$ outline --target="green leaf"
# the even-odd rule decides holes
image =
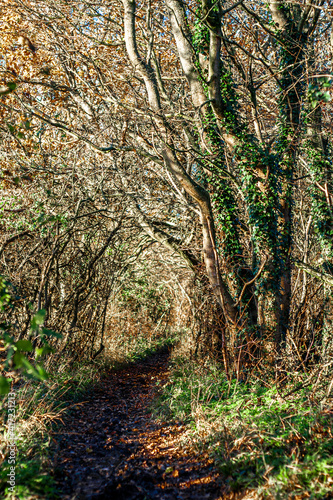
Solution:
[[[0,394],[5,395],[6,393],[7,395],[10,390],[10,380],[3,376],[0,376]]]
[[[0,88],[0,95],[6,95],[10,93],[16,89],[17,84],[13,82],[9,82],[4,85],[1,85]]]
[[[15,366],[15,368],[19,368],[23,366],[23,360],[26,359],[25,355],[18,351],[14,354],[13,359]]]
[[[16,89],[17,85],[15,82],[9,82],[7,83],[7,87],[8,87],[10,91],[14,91]]]
[[[5,347],[4,345],[5,350],[7,350],[9,346],[13,345],[15,342],[14,343],[14,338],[7,333],[5,332],[3,335],[3,339],[5,342]]]
[[[38,371],[38,375],[40,380],[47,380],[49,377],[48,373],[45,370],[42,366],[38,365],[36,365],[36,367]]]
[[[10,362],[13,356],[15,351],[14,350],[12,346],[8,346],[4,348],[7,349],[7,355],[5,363],[5,368],[8,369]]]
[[[31,324],[31,329],[34,330],[38,330],[38,326],[42,325],[43,324],[45,319],[46,311],[47,310],[43,309],[37,312],[32,319]]]
[[[31,364],[25,356],[21,355],[22,356],[21,361],[21,365],[25,370],[25,372],[29,375],[33,376],[35,378],[40,379],[39,373],[38,372],[35,367]]]
[[[15,345],[18,351],[24,351],[29,352],[33,350],[33,348],[32,343],[28,340],[18,340]]]
[[[63,335],[54,331],[43,327],[41,331],[41,334],[48,337],[54,337],[59,339],[63,338]]]
[[[44,346],[36,349],[36,359],[38,359],[43,356],[48,354],[54,352],[54,351],[51,346],[47,345]]]
[[[329,102],[331,99],[330,93],[328,92],[323,92],[322,96],[322,100],[325,102]]]

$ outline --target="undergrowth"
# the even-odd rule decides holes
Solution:
[[[123,333],[118,336],[116,340],[112,339],[106,353],[106,357],[109,361],[110,365],[116,368],[121,367],[129,363],[138,361],[151,355],[166,347],[174,345],[179,339],[181,335],[181,332],[167,330],[161,333],[159,332],[149,335],[131,335],[127,333]]]
[[[160,416],[186,421],[189,429],[187,435],[189,442],[213,456],[225,479],[226,492],[235,492],[253,490],[255,498],[298,499],[309,498],[314,499],[333,498],[333,438],[332,434],[333,412],[332,399],[320,397],[321,391],[316,384],[300,387],[291,382],[281,388],[275,384],[254,380],[248,383],[228,382],[217,364],[212,362],[198,363],[178,358],[174,360],[169,382],[164,386],[156,411]]]
[[[9,490],[8,475],[10,468],[8,461],[8,429],[7,422],[8,416],[7,395],[1,397],[0,404],[0,436],[3,436],[0,442],[0,498],[7,500],[52,499],[61,498],[61,492],[57,491],[56,483],[53,477],[53,463],[52,456],[56,448],[56,444],[52,437],[52,429],[61,424],[64,417],[68,417],[72,407],[82,400],[85,396],[109,369],[118,369],[129,363],[142,359],[173,343],[178,335],[166,334],[148,338],[140,337],[132,338],[125,336],[118,338],[118,349],[114,344],[114,353],[118,353],[112,357],[109,351],[106,356],[100,356],[97,361],[81,361],[74,364],[69,357],[60,364],[51,358],[47,368],[49,375],[49,380],[40,381],[24,378],[20,378],[12,388],[16,395],[16,440],[17,448],[15,474],[15,495]]]
[[[0,431],[4,438],[0,447],[1,460],[2,464],[0,474],[0,497],[7,500],[12,499],[58,498],[55,482],[50,473],[52,445],[54,445],[50,432],[53,425],[61,422],[65,412],[71,408],[101,376],[100,366],[96,364],[87,364],[72,366],[68,362],[49,370],[50,378],[46,381],[26,380],[22,379],[12,390],[16,395],[16,442],[15,495],[9,490],[8,477],[9,468],[7,442],[7,395],[2,398],[0,409]]]

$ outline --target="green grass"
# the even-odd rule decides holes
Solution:
[[[177,335],[164,334],[148,339],[144,338],[126,339],[127,345],[123,345],[125,354],[120,361],[111,358],[105,359],[101,356],[96,362],[80,362],[73,364],[69,359],[61,365],[55,364],[57,368],[49,368],[50,377],[48,381],[41,382],[25,379],[21,379],[15,388],[17,404],[17,416],[16,420],[18,437],[17,444],[17,452],[15,497],[8,489],[7,475],[9,471],[9,465],[7,461],[8,450],[6,448],[6,421],[7,417],[6,396],[0,400],[0,435],[4,434],[4,439],[0,441],[0,497],[5,500],[24,499],[52,499],[61,498],[61,492],[57,491],[57,487],[52,475],[52,459],[53,447],[50,431],[56,425],[61,425],[61,420],[65,415],[69,416],[72,405],[83,399],[110,368],[116,369],[144,358],[172,344],[177,339]]]
[[[116,342],[111,351],[109,363],[116,368],[120,368],[130,363],[142,360],[159,351],[172,346],[180,339],[180,332],[171,332],[168,330],[162,334],[158,333],[149,337],[142,335],[138,335],[132,336],[125,333],[117,339],[117,344]]]
[[[258,497],[289,498],[332,498],[333,484],[333,440],[332,435],[333,411],[322,409],[310,387],[299,390],[287,397],[282,396],[275,385],[269,386],[261,382],[246,383],[228,382],[215,364],[200,365],[177,359],[174,363],[169,383],[164,387],[161,399],[156,409],[156,413],[178,420],[185,420],[191,430],[192,443],[207,450],[215,459],[231,491],[239,491],[247,489],[256,489]],[[291,390],[292,385],[283,388],[284,395]]]
[[[48,455],[49,443],[43,439],[34,440],[27,443],[18,442],[19,449],[18,458],[16,465],[16,478],[15,495],[9,490],[6,477],[9,469],[9,465],[5,463],[0,472],[0,492],[1,496],[4,500],[18,498],[24,500],[35,498],[59,498],[57,494],[55,482],[46,469],[45,465]],[[30,447],[36,447],[35,453],[33,453],[31,459],[25,455],[33,448]]]
[[[83,398],[84,394],[98,381],[102,373],[99,365],[90,363],[68,367],[68,363],[56,368],[48,381],[42,382],[22,379],[19,383],[20,387],[15,388],[17,404],[16,428],[17,432],[16,476],[15,495],[8,489],[7,475],[9,471],[8,454],[6,447],[6,429],[5,424],[7,416],[6,397],[2,399],[0,409],[1,427],[0,431],[5,436],[0,448],[3,458],[0,473],[0,497],[6,500],[17,498],[24,500],[31,499],[47,499],[60,498],[52,474],[52,440],[50,436],[50,432],[53,426],[61,422],[61,418],[68,412],[73,404]]]

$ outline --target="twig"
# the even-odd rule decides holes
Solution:
[[[267,256],[264,260],[257,273],[252,280],[251,280],[244,285],[240,295],[238,299],[234,305],[234,307],[237,307],[242,299],[243,295],[245,292],[246,288],[255,282],[256,280],[260,275],[267,261]],[[333,281],[333,278],[332,279]]]

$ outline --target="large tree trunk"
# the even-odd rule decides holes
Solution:
[[[157,86],[154,72],[150,65],[144,62],[140,56],[137,48],[135,34],[135,2],[131,0],[123,0],[124,12],[125,42],[128,56],[132,64],[142,77],[145,83],[150,106],[156,113],[155,122],[161,134],[164,145],[161,147],[166,166],[185,190],[200,207],[202,230],[203,251],[205,264],[208,278],[214,293],[229,323],[234,328],[236,323],[237,309],[233,304],[233,300],[221,276],[215,238],[215,229],[209,194],[206,190],[191,178],[178,160],[173,150],[173,145],[169,143],[168,131],[164,122],[162,110],[160,104],[159,91]],[[188,40],[187,44],[175,17],[180,8],[178,3],[171,0],[168,3],[170,8],[175,11],[172,17],[174,34],[182,62],[184,71],[189,81],[191,87],[193,103],[198,107],[203,106],[206,99],[193,64]]]

